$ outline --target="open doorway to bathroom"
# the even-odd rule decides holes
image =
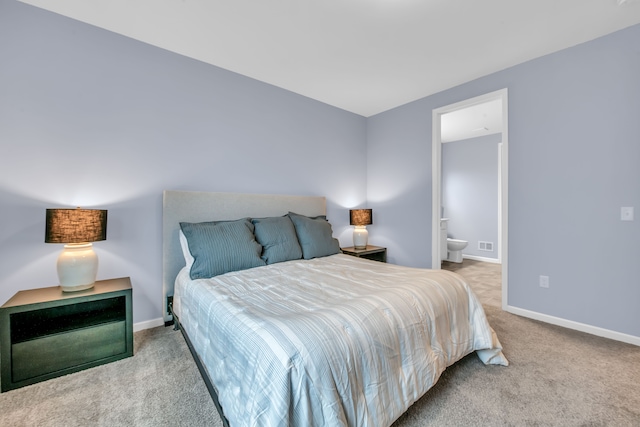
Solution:
[[[507,88],[433,110],[432,161],[432,207],[432,269],[445,268],[459,273],[465,277],[483,303],[504,308],[507,304],[508,255],[507,246],[508,127]],[[456,252],[456,245],[464,248]]]

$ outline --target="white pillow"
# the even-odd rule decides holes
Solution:
[[[182,230],[179,230],[179,238],[182,251],[185,261],[186,267],[190,270],[195,260],[191,253],[189,248],[187,239]]]

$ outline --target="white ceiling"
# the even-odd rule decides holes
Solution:
[[[584,42],[640,22],[640,0],[285,0],[20,0],[27,3],[280,87],[366,117],[543,55]]]
[[[441,115],[441,142],[445,143],[477,137],[493,134],[501,133],[503,128],[502,117],[502,98],[460,109]]]

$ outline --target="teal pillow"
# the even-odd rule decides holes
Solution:
[[[191,279],[209,278],[232,271],[236,271],[266,265],[265,261],[261,259],[262,246],[255,240],[253,223],[247,218],[238,220],[192,223],[181,222],[180,226],[187,240],[189,249],[194,259],[190,272]]]
[[[294,226],[291,220],[287,215],[280,217],[272,217],[252,219],[252,222],[255,228],[254,232],[257,242],[262,245],[263,249],[261,258],[268,264],[270,264],[302,258],[302,250],[299,243]]]
[[[332,237],[332,229],[331,224],[327,221],[325,216],[309,217],[291,212],[288,215],[293,223],[302,251],[304,259],[308,259],[327,256],[339,253],[340,249],[338,240]]]

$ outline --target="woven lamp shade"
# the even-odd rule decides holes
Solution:
[[[107,222],[107,210],[87,209],[46,209],[46,218],[45,243],[82,243],[106,240]]]
[[[355,209],[350,211],[350,225],[361,226],[372,225],[372,209]]]

